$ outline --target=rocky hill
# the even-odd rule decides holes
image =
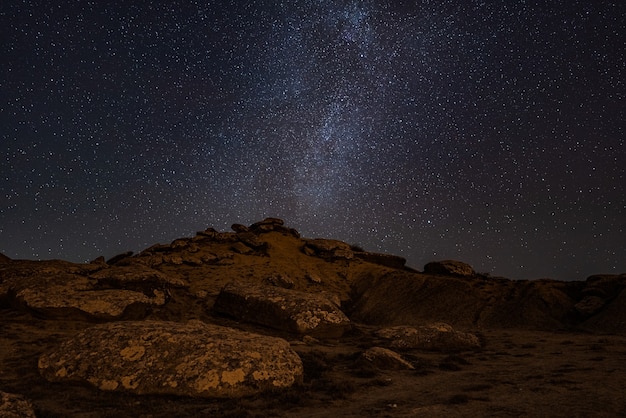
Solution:
[[[337,240],[304,238],[280,219],[269,218],[249,226],[234,224],[230,233],[209,229],[168,244],[157,244],[137,254],[125,253],[106,261],[102,257],[84,265],[58,260],[41,261],[13,260],[0,255],[0,306],[3,317],[0,387],[2,416],[28,416],[23,412],[10,412],[25,407],[32,416],[96,416],[136,414],[139,405],[155,396],[191,397],[205,400],[189,410],[190,417],[201,410],[213,416],[235,413],[214,399],[249,399],[250,395],[280,399],[311,388],[336,370],[319,357],[330,348],[340,370],[373,377],[385,370],[413,370],[423,368],[418,353],[477,352],[490,345],[487,333],[506,332],[626,333],[626,275],[596,275],[575,283],[550,280],[516,281],[477,274],[467,263],[449,260],[428,263],[421,272],[405,267],[405,260],[397,256],[367,252]],[[60,392],[79,387],[82,401],[75,401],[74,408],[52,396],[51,386]],[[160,410],[154,410],[146,416],[173,416],[164,405],[176,398],[159,398]],[[102,396],[111,397],[118,405],[112,408],[101,406]],[[309,413],[320,405],[300,410],[295,416]],[[88,403],[96,403],[93,415],[86,412]],[[274,414],[288,413],[275,405]],[[186,415],[179,408],[176,416]]]

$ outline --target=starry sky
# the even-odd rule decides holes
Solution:
[[[543,278],[580,281],[593,273],[626,273],[626,186],[625,101],[626,2],[584,0],[516,1],[395,1],[308,0],[290,1],[96,1],[4,0],[0,6],[0,252],[12,258],[39,259],[59,258],[80,262],[163,243],[212,227],[226,232],[233,223],[250,224],[269,216],[279,217],[306,237],[336,238],[369,250],[404,256],[417,270],[431,260],[456,259],[470,263],[477,271],[517,279]]]

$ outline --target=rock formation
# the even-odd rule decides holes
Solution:
[[[297,291],[271,286],[265,286],[243,285],[233,281],[223,288],[215,302],[214,309],[218,312],[229,315],[242,320],[264,325],[285,331],[327,338],[338,338],[350,327],[350,321],[336,305],[326,298],[320,295]]]

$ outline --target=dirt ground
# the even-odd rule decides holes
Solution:
[[[38,375],[37,358],[44,350],[92,323],[78,319],[46,320],[12,309],[1,309],[0,315],[0,390],[24,395],[31,400],[39,417],[260,417],[322,417],[331,416],[354,417],[481,416],[558,416],[567,417],[626,416],[626,336],[563,332],[545,332],[521,330],[473,330],[484,342],[480,350],[451,353],[411,350],[400,353],[415,366],[415,370],[388,371],[375,369],[358,361],[361,352],[377,343],[370,327],[356,324],[351,332],[339,340],[305,343],[296,337],[263,330],[288,339],[304,361],[305,371],[304,382],[284,392],[265,394],[257,397],[232,400],[221,400],[127,395],[100,391],[86,386],[50,383]],[[214,322],[234,326],[242,326],[224,318],[213,318]]]

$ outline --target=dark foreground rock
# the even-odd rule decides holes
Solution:
[[[7,393],[0,391],[0,417],[5,418],[35,418],[36,416],[31,402],[19,395]]]
[[[119,391],[137,394],[160,394],[205,397],[236,397],[256,394],[260,392],[287,388],[301,380],[303,372],[302,361],[285,340],[207,324],[196,320],[182,323],[150,321],[109,323],[88,328],[60,345],[55,349],[40,356],[38,365],[40,373],[45,379],[54,382],[76,382],[87,383],[105,391]]]
[[[322,338],[337,338],[350,328],[350,321],[340,309],[326,298],[318,294],[297,291],[271,286],[246,285],[233,282],[226,285],[219,294],[214,305],[215,311],[246,321],[267,326],[289,332],[310,335]]]

